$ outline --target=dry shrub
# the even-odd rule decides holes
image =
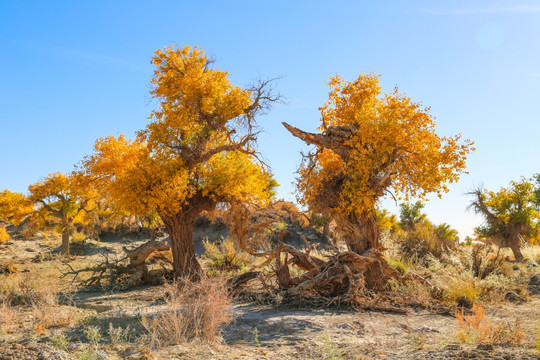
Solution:
[[[297,207],[291,202],[283,200],[279,200],[270,205],[267,209],[267,211],[273,212],[286,223],[293,226],[304,227],[308,227],[309,223],[308,219],[303,213],[299,211]]]
[[[52,305],[56,303],[59,290],[58,280],[47,276],[31,276],[30,273],[19,274],[14,274],[0,278],[0,301],[6,301],[13,305],[37,305],[39,304]]]
[[[449,237],[441,235],[438,227],[435,227],[428,223],[420,222],[416,224],[410,230],[398,232],[399,254],[402,258],[428,266],[427,258],[431,256],[440,259],[455,247],[454,240]]]
[[[212,242],[207,239],[202,241],[205,249],[205,253],[204,257],[209,261],[209,267],[213,270],[229,272],[230,271],[239,271],[246,268],[253,260],[249,254],[239,249],[235,242],[229,237],[218,242]]]
[[[483,279],[491,274],[499,274],[505,272],[505,258],[501,253],[499,247],[496,251],[491,244],[479,244],[472,247],[470,255],[470,268],[474,275],[480,279]]]
[[[64,326],[68,326],[74,323],[76,315],[76,309],[71,308],[67,307],[61,307],[44,304],[40,306],[34,306],[34,313],[36,317],[37,324],[40,328],[45,329]]]
[[[540,265],[540,245],[538,245],[528,244],[522,248],[522,252],[525,258],[529,259],[534,263]]]
[[[184,281],[166,287],[165,292],[166,301],[164,311],[152,317],[143,316],[142,323],[149,334],[151,348],[160,348],[164,346],[178,344],[190,340],[197,339],[209,342],[215,342],[219,336],[221,328],[232,320],[232,299],[225,284],[216,278],[204,278],[195,283]]]
[[[11,306],[8,302],[2,301],[0,304],[0,332],[9,333],[14,333],[18,330],[19,326],[19,321],[18,316],[15,310]]]
[[[456,334],[459,340],[469,343],[484,342],[488,342],[499,345],[510,346],[516,346],[522,344],[525,339],[525,333],[518,319],[512,324],[508,322],[500,322],[492,326],[490,321],[486,316],[484,308],[479,305],[474,305],[470,315],[465,315],[463,308],[454,312],[457,320],[457,328],[458,330]]]
[[[0,274],[8,274],[10,275],[14,273],[18,270],[19,266],[19,264],[15,263],[13,260],[9,259],[8,260],[2,261],[0,264]]]
[[[508,322],[500,322],[496,324],[491,333],[491,341],[496,344],[507,346],[516,346],[520,345],[524,342],[525,338],[525,333],[520,323],[517,319],[513,324]]]
[[[26,239],[30,239],[36,236],[40,231],[42,227],[42,226],[35,221],[30,220],[26,222],[25,222],[20,226],[20,230],[19,232],[20,236],[21,236]]]
[[[472,313],[469,315],[465,315],[464,309],[458,310],[455,311],[455,316],[457,320],[457,328],[458,330],[456,334],[459,340],[469,343],[488,341],[491,339],[491,332],[492,330],[490,321],[485,316],[485,312],[483,307],[475,304],[472,308]]]

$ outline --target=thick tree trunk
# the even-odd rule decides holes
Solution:
[[[343,241],[347,244],[348,250],[361,255],[371,249],[379,250],[379,242],[380,230],[375,211],[369,211],[361,215],[354,213],[347,215],[343,215],[339,213],[333,214],[337,226],[336,230]]]
[[[193,226],[194,216],[191,214],[187,214],[184,212],[163,219],[169,234],[170,244],[173,257],[173,266],[175,274],[175,277],[187,278],[192,280],[196,280],[200,277],[202,270],[200,265],[196,257],[193,242]]]
[[[522,262],[524,261],[524,257],[521,252],[520,245],[520,241],[519,237],[512,237],[509,242],[509,246],[512,251],[516,261],[518,262]]]
[[[63,256],[69,256],[69,235],[71,232],[70,226],[64,225],[64,230],[62,230],[62,246],[60,250]]]

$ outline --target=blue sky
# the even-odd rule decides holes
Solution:
[[[277,86],[288,102],[276,107],[259,121],[265,131],[260,137],[259,148],[281,184],[279,196],[294,200],[292,183],[303,145],[281,126],[281,120],[307,130],[315,130],[319,123],[318,107],[327,99],[328,90],[325,83],[330,75],[337,73],[351,80],[361,72],[380,73],[383,90],[390,91],[397,85],[402,92],[430,107],[442,136],[460,133],[474,141],[477,150],[468,160],[468,172],[441,200],[434,198],[426,204],[426,211],[433,221],[450,223],[463,237],[481,222],[480,218],[466,211],[468,200],[464,193],[478,185],[496,189],[521,176],[530,176],[539,171],[540,37],[540,1],[336,1],[335,5],[327,1],[202,1],[0,1],[0,188],[25,192],[28,185],[55,171],[69,172],[90,151],[96,138],[124,133],[130,136],[148,123],[147,117],[155,105],[148,93],[152,69],[150,58],[154,50],[173,44],[200,45],[217,59],[217,66],[230,72],[233,84],[246,85],[258,78],[282,76]],[[383,206],[396,213],[394,201],[385,200]]]

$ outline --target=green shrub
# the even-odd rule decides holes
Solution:
[[[209,261],[209,267],[214,270],[223,271],[240,271],[246,268],[248,264],[252,261],[251,256],[247,253],[239,249],[235,243],[230,237],[222,240],[219,242],[212,242],[207,239],[203,241],[205,252],[204,258]]]

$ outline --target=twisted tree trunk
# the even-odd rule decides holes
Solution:
[[[343,241],[347,244],[348,250],[361,255],[365,252],[371,249],[379,249],[379,242],[380,230],[375,211],[370,211],[360,215],[356,213],[345,215],[338,213],[332,214],[337,226],[336,230]]]

